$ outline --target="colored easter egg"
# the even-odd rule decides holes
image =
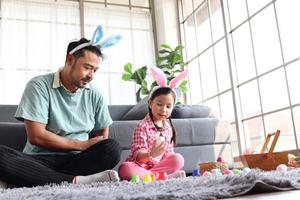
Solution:
[[[212,168],[211,173],[216,176],[221,176],[222,174],[221,170],[219,169],[213,169]]]
[[[197,169],[193,171],[192,175],[195,176],[200,176],[200,171],[201,170]]]
[[[212,173],[208,171],[205,171],[203,174],[203,176],[212,176]]]
[[[165,172],[160,172],[159,175],[159,180],[167,180],[168,178],[167,173]]]
[[[287,166],[285,164],[281,164],[277,166],[276,169],[278,171],[287,171]]]
[[[251,173],[251,169],[247,167],[245,167],[242,171],[242,175],[244,176],[248,174],[250,171]]]
[[[243,172],[239,169],[234,169],[232,170],[234,174],[241,175],[242,173]]]
[[[152,178],[150,173],[146,174],[144,176],[144,183],[147,183],[145,184],[150,183],[152,182]]]
[[[140,179],[138,175],[133,175],[131,178],[131,182],[136,183],[137,183],[141,180]]]
[[[163,143],[165,142],[165,138],[162,136],[160,136],[156,138],[155,142],[155,146],[159,146]]]
[[[223,162],[223,158],[221,156],[217,158],[217,162]]]
[[[232,170],[227,169],[223,171],[223,174],[226,175],[233,175],[234,174]]]

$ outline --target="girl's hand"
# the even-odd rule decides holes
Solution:
[[[162,155],[166,150],[167,144],[165,141],[160,144],[156,146],[155,143],[153,146],[149,154],[150,156],[154,158],[159,156]]]

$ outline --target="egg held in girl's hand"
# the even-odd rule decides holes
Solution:
[[[159,146],[163,143],[165,142],[165,138],[162,136],[158,136],[160,137],[157,137],[154,143],[155,147]]]

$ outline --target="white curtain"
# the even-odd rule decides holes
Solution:
[[[54,71],[64,65],[67,44],[74,38],[79,38],[79,20],[78,3],[61,1],[45,0],[40,1],[18,0],[1,0],[0,40],[0,104],[18,104],[26,83],[34,76]]]
[[[0,33],[0,104],[18,104],[26,84],[34,76],[55,71],[64,65],[66,50],[68,43],[74,39],[80,39],[80,24],[79,5],[78,1],[48,0],[0,0],[1,4]],[[104,7],[104,4],[89,3],[84,2],[84,21],[85,37],[89,40],[97,24],[102,24],[105,29],[105,37],[116,33],[120,34],[124,37],[119,44],[104,51],[107,58],[101,66],[99,72],[96,76],[95,80],[104,92],[110,104],[131,104],[135,103],[135,85],[130,82],[125,82],[121,80],[124,63],[131,62],[137,68],[147,65],[154,65],[154,50],[150,11],[146,9],[137,9],[129,10],[129,8],[112,6]]]

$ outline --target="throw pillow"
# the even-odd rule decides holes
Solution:
[[[125,114],[122,118],[122,120],[140,120],[144,118],[148,113],[148,96],[144,98],[139,102]]]
[[[207,106],[203,105],[176,105],[173,110],[172,115],[171,113],[171,118],[199,118],[210,117],[211,115],[211,108]]]

